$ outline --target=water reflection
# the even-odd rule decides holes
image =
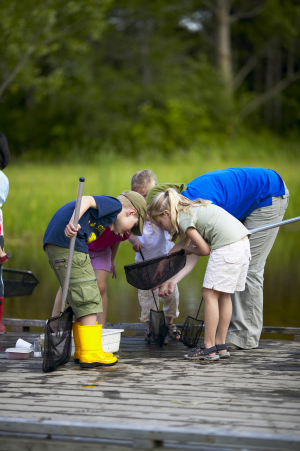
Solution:
[[[300,281],[298,275],[300,271],[300,226],[293,226],[287,226],[281,229],[268,259],[265,272],[264,297],[264,326],[271,326],[300,327],[299,303]],[[45,319],[50,316],[58,285],[47,260],[46,255],[39,244],[23,243],[22,246],[10,246],[13,256],[9,263],[9,267],[17,269],[31,270],[40,282],[31,296],[16,298],[6,298],[4,304],[4,318],[41,319]],[[120,247],[116,262],[117,272],[117,280],[109,278],[108,289],[109,308],[107,321],[112,322],[139,322],[140,310],[136,289],[127,284],[123,266],[134,262],[134,253],[131,246],[128,242],[123,242]],[[201,289],[207,261],[207,257],[202,257],[193,272],[179,283],[180,298],[178,323],[182,323],[188,315],[195,316],[201,299]],[[203,307],[198,318],[203,319]]]

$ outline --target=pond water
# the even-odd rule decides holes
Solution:
[[[300,224],[293,224],[281,228],[267,262],[265,270],[264,295],[264,326],[276,326],[295,327],[300,326],[299,300],[300,302]],[[43,319],[50,317],[55,296],[59,287],[42,248],[42,239],[40,243],[20,243],[10,246],[9,251],[13,252],[13,257],[5,266],[16,269],[30,270],[39,279],[39,283],[31,296],[6,298],[4,302],[4,318]],[[123,266],[134,262],[134,253],[129,242],[124,242],[120,246],[116,261],[117,279],[109,278],[108,287],[109,304],[107,322],[139,322],[140,310],[136,289],[128,284],[125,277]],[[195,316],[201,299],[201,289],[208,257],[202,257],[193,271],[179,283],[180,299],[180,315],[176,322],[183,323],[187,315]],[[203,319],[203,306],[199,316]]]

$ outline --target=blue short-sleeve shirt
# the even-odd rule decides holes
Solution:
[[[242,220],[254,210],[261,207],[272,205],[272,197],[280,196],[285,194],[285,186],[283,181],[279,174],[273,170],[269,169],[249,167],[238,167],[209,172],[195,179],[187,184],[187,190],[182,192],[182,195],[192,200],[199,198],[210,200],[216,205],[221,207],[238,219]]]
[[[104,196],[93,196],[97,205],[97,209],[90,208],[83,214],[79,221],[81,228],[78,232],[75,243],[75,250],[81,252],[88,253],[88,248],[87,244],[97,239],[107,227],[114,223],[118,215],[122,210],[122,205],[120,201],[114,197]],[[64,232],[65,228],[69,222],[75,208],[76,201],[72,201],[59,209],[52,218],[46,230],[43,241],[43,247],[47,244],[51,244],[66,248],[69,248],[70,242],[70,238],[66,237]]]

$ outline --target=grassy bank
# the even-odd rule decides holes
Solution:
[[[108,152],[95,158],[90,162],[76,154],[67,161],[59,164],[40,162],[13,162],[4,170],[10,181],[9,197],[3,207],[6,250],[13,252],[13,258],[8,265],[12,268],[30,270],[37,276],[40,282],[32,296],[27,298],[13,298],[6,301],[4,307],[4,317],[37,318],[45,318],[50,316],[57,287],[57,282],[50,268],[42,248],[43,235],[49,221],[57,209],[76,197],[79,177],[83,175],[86,179],[84,194],[108,195],[117,196],[123,189],[130,189],[130,178],[136,171],[147,168],[152,170],[160,182],[174,181],[179,182],[188,182],[207,171],[236,166],[251,166],[272,168],[281,174],[291,192],[290,202],[285,218],[300,216],[300,160],[297,156],[297,145],[293,143],[272,142],[268,143],[243,140],[235,143],[229,143],[221,148],[193,150],[188,153],[177,152],[167,157],[153,153],[143,153],[136,159],[115,156]],[[297,274],[300,269],[300,242],[299,238],[300,224],[294,224],[281,229],[267,264],[265,276],[265,325],[274,325],[296,326],[298,309],[295,295],[300,289]],[[117,261],[118,281],[109,279],[109,295],[110,303],[108,321],[138,321],[140,316],[136,290],[126,283],[123,266],[134,262],[134,254],[131,247],[127,242],[120,246]],[[181,298],[179,322],[183,322],[186,315],[195,313],[201,296],[201,288],[206,262],[204,258],[197,264],[197,269],[181,282],[180,287]]]

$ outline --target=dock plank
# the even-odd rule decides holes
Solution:
[[[38,334],[30,332],[10,332],[0,337],[0,416],[6,420],[11,432],[6,431],[0,422],[0,448],[4,451],[14,451],[26,444],[21,420],[27,424],[33,451],[46,451],[49,443],[48,422],[55,422],[55,433],[51,431],[51,441],[64,450],[74,449],[81,440],[87,448],[111,451],[135,447],[139,449],[160,449],[165,446],[184,449],[220,450],[231,449],[264,449],[269,450],[300,449],[300,342],[284,340],[261,340],[259,349],[233,352],[230,359],[217,362],[189,362],[183,358],[188,351],[181,343],[171,342],[163,348],[147,345],[141,336],[122,336],[118,363],[115,367],[84,370],[71,362],[54,373],[42,373],[42,359],[7,360],[3,352],[5,348],[13,346],[19,337],[32,343]],[[79,422],[79,429],[90,426],[90,441],[79,433],[71,437],[66,421]],[[99,436],[95,425],[113,427],[115,436],[111,442],[104,432]],[[138,439],[133,431],[129,436],[130,428],[138,428],[140,434]],[[174,431],[176,447],[171,438],[170,430]],[[159,428],[159,439],[155,438],[155,428]],[[194,431],[186,438],[186,430]],[[67,436],[64,441],[56,436]],[[216,432],[223,434],[222,441]],[[46,435],[41,434],[44,427]],[[240,440],[233,439],[239,435]]]

